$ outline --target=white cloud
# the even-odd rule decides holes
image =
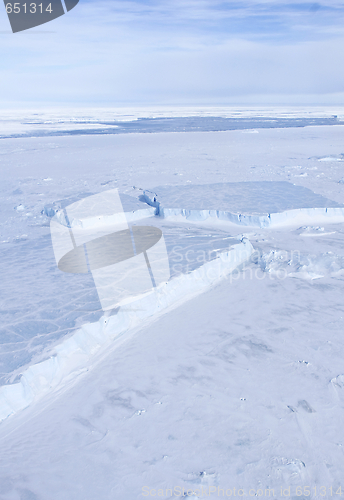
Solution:
[[[0,35],[0,100],[13,103],[53,102],[68,102],[84,104],[159,103],[227,103],[259,99],[266,102],[311,99],[315,102],[336,101],[343,91],[344,71],[344,33],[342,20],[338,14],[344,10],[339,2],[322,2],[321,5],[332,8],[319,16],[310,9],[309,17],[305,16],[306,4],[314,7],[314,2],[290,2],[286,5],[270,0],[232,3],[213,0],[170,0],[150,2],[116,1],[81,2],[69,13],[47,25],[28,32]],[[0,30],[5,30],[8,22],[5,13],[0,19]],[[331,9],[339,9],[336,16]],[[44,31],[54,32],[37,34]]]

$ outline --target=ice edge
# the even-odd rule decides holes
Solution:
[[[279,213],[271,213],[264,215],[253,215],[237,214],[226,211],[201,209],[197,210],[192,209],[174,208],[165,208],[157,201],[151,198],[146,190],[143,195],[147,204],[155,208],[157,215],[163,218],[168,218],[181,216],[191,222],[205,221],[209,218],[244,226],[251,226],[263,228],[306,223],[308,220],[313,223],[335,223],[344,222],[344,208],[340,207],[318,208],[304,208],[287,210]]]
[[[31,366],[22,375],[19,383],[4,386],[0,387],[0,422],[28,406],[56,388],[62,387],[66,381],[77,376],[81,372],[87,368],[89,362],[105,343],[119,337],[128,330],[138,325],[141,320],[150,317],[183,299],[188,299],[205,289],[231,272],[250,258],[254,250],[249,240],[243,239],[241,243],[233,246],[228,252],[224,252],[220,256],[188,274],[184,274],[161,285],[150,293],[130,303],[134,308],[130,310],[120,308],[117,314],[109,317],[103,316],[97,322],[84,325],[73,335],[54,348],[57,353],[45,361]]]

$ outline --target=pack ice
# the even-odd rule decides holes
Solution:
[[[143,498],[146,491],[153,496],[168,497],[169,490],[193,497],[231,495],[259,496],[266,491],[296,498],[340,497],[343,432],[341,422],[343,403],[343,279],[344,259],[342,162],[327,158],[341,158],[342,128],[334,125],[299,129],[259,129],[259,133],[244,134],[240,131],[113,135],[4,139],[1,160],[5,178],[1,188],[1,339],[0,438],[1,442],[0,497],[8,500],[49,498],[56,500],[67,498],[84,499]],[[56,258],[50,230],[55,221],[69,242],[68,252],[74,251],[71,233],[86,246],[95,229],[99,239],[122,224],[120,231],[142,234],[150,227],[155,235],[163,234],[169,275],[125,298],[114,299],[106,308],[86,258],[87,273],[68,273],[58,269],[65,250]],[[97,209],[90,219],[68,207],[81,208],[96,195],[111,191],[118,192],[123,211],[113,210],[100,220]],[[147,279],[155,279],[153,253],[150,272],[142,259]]]

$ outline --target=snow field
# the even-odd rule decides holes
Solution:
[[[250,134],[237,131],[216,133],[148,134],[3,140],[0,159],[3,176],[0,223],[2,268],[2,324],[6,320],[14,335],[32,335],[32,341],[46,345],[50,339],[42,332],[36,335],[44,314],[58,322],[66,311],[75,315],[76,327],[55,338],[46,353],[46,364],[15,358],[15,336],[8,348],[19,375],[28,369],[26,385],[14,395],[13,406],[32,396],[36,402],[0,423],[0,498],[6,500],[50,500],[143,499],[143,487],[164,491],[177,485],[194,491],[200,488],[249,489],[290,488],[292,498],[298,498],[296,487],[311,488],[310,500],[318,499],[320,488],[325,488],[327,497],[341,485],[343,445],[343,282],[344,234],[342,222],[317,210],[340,206],[305,207],[286,224],[266,227],[238,225],[212,217],[192,222],[183,215],[183,210],[210,210],[237,213],[228,206],[212,206],[215,196],[193,198],[206,206],[165,205],[179,210],[178,223],[172,218],[153,217],[155,225],[162,228],[171,251],[177,245],[183,247],[181,263],[171,252],[173,276],[168,294],[159,289],[159,296],[140,297],[142,308],[127,304],[110,316],[83,315],[81,309],[96,309],[98,304],[86,282],[74,282],[71,276],[57,277],[56,264],[50,259],[48,217],[40,211],[50,204],[116,187],[130,196],[160,186],[180,194],[180,186],[202,185],[211,192],[214,184],[280,182],[294,183],[340,205],[343,201],[342,126],[265,130]],[[214,259],[206,263],[210,276],[200,275],[204,261],[197,262],[198,251],[228,252],[226,245],[250,245],[255,250],[236,272],[227,273],[224,261],[214,270]],[[281,212],[268,209],[253,217]],[[43,299],[43,293],[51,301],[49,310]],[[91,296],[73,301],[82,292]],[[242,215],[253,215],[243,207]],[[132,223],[146,224],[144,219]]]
[[[109,339],[113,339],[135,326],[144,318],[149,317],[177,302],[187,298],[216,282],[246,261],[253,252],[253,248],[248,240],[243,240],[243,242],[233,246],[229,252],[224,252],[217,258],[192,271],[188,274],[179,276],[142,297],[130,302],[133,308],[129,307],[129,311],[120,308],[116,315],[108,317],[103,317],[96,323],[85,325],[73,335],[55,347],[56,355],[27,369],[22,375],[19,383],[0,387],[0,421],[24,408],[47,392],[55,388],[73,373],[77,373],[88,365],[91,357]]]

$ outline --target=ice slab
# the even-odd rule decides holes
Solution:
[[[49,356],[54,346],[84,324],[98,321],[103,313],[95,285],[91,274],[69,274],[62,272],[57,268],[53,251],[51,237],[47,235],[0,246],[0,294],[2,298],[0,312],[0,385],[14,381],[28,365],[39,362]],[[172,278],[189,273],[207,262],[211,261],[230,248],[237,240],[229,235],[227,231],[205,229],[194,226],[188,228],[183,224],[170,223],[159,218],[145,218],[130,224],[141,225],[153,225],[160,228],[164,235],[169,261],[169,270]],[[131,214],[137,218],[137,211],[126,212],[126,217]]]
[[[330,217],[344,221],[344,205],[324,197],[302,186],[298,186],[285,181],[260,181],[256,182],[242,182],[199,185],[167,186],[160,186],[144,192],[144,198],[149,205],[156,207],[160,217],[182,216],[193,221],[200,221],[212,217],[237,224],[263,227],[284,224],[295,218],[295,223],[302,222],[303,218],[316,218],[320,220],[326,219],[330,223]]]
[[[268,181],[244,182],[222,183],[202,185],[160,186],[151,189],[157,193],[157,200],[163,208],[182,208],[188,210],[215,210],[228,211],[234,213],[264,215],[268,213],[282,212],[288,210],[303,208],[344,207],[343,205],[315,193],[307,188],[283,181],[278,182]]]
[[[65,380],[85,369],[90,361],[91,356],[95,354],[106,342],[119,336],[129,329],[139,324],[144,319],[152,316],[173,304],[191,297],[219,280],[236,269],[240,265],[248,260],[254,251],[253,247],[249,241],[245,239],[240,243],[232,246],[228,252],[221,253],[219,257],[186,274],[181,275],[154,289],[149,293],[137,298],[128,308],[122,306],[115,315],[108,317],[101,317],[99,321],[94,323],[85,325],[71,336],[55,347],[55,355],[40,363],[30,366],[22,375],[18,383],[0,387],[0,421],[28,406],[38,398],[57,387]]]

